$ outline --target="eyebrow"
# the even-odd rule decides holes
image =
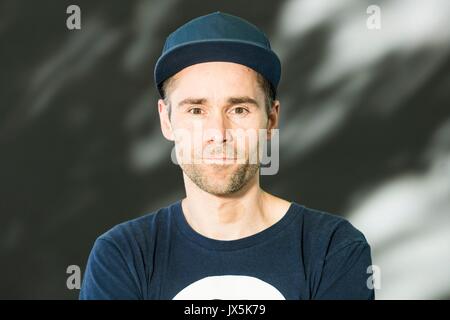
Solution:
[[[255,104],[253,105],[259,106],[258,102],[254,99],[250,97],[246,96],[241,96],[243,97],[230,97],[227,101],[227,103],[230,105],[243,104]]]
[[[207,101],[207,99],[203,98],[186,98],[179,102],[178,105],[180,107],[187,104],[194,105],[205,104]]]
[[[255,104],[253,105],[259,106],[258,102],[254,99],[248,96],[241,96],[239,97],[229,97],[227,100],[227,105],[246,104]],[[178,105],[180,107],[187,104],[192,105],[199,105],[206,104],[208,100],[205,98],[186,98],[179,102]]]

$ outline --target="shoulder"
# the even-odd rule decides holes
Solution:
[[[319,210],[303,207],[302,243],[304,264],[310,286],[311,299],[374,299],[374,292],[367,286],[368,272],[368,267],[372,265],[371,254],[371,249],[363,233],[354,226],[345,217]]]
[[[367,240],[362,232],[353,225],[349,220],[342,216],[324,211],[303,206],[302,210],[303,226],[303,240],[316,249],[322,248],[324,255],[332,254],[350,245],[368,245]]]
[[[153,271],[152,259],[155,253],[156,237],[164,231],[164,227],[169,219],[172,205],[116,225],[98,237],[94,244],[88,259],[79,298],[84,299],[141,299],[148,296],[148,282]]]
[[[168,225],[170,218],[170,211],[174,204],[171,204],[167,206],[145,214],[136,218],[125,221],[114,226],[99,236],[96,241],[101,241],[108,242],[115,245],[116,247],[133,246],[147,246],[153,242],[159,231],[160,231]]]

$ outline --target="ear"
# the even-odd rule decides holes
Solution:
[[[174,138],[173,131],[169,116],[168,110],[169,106],[164,103],[164,100],[160,99],[158,101],[158,109],[160,121],[161,129],[163,135],[166,139],[170,141],[174,141]]]
[[[281,107],[279,100],[274,100],[272,106],[271,110],[268,116],[267,131],[267,139],[270,140],[271,138],[271,130],[274,129],[278,128],[279,117],[280,105]]]

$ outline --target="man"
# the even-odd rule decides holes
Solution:
[[[281,66],[266,37],[257,27],[238,17],[218,12],[192,20],[176,30],[167,38],[162,54],[155,67],[155,80],[161,99],[157,102],[163,136],[175,143],[177,161],[182,169],[186,194],[185,198],[157,211],[116,226],[97,239],[90,255],[79,299],[374,299],[374,292],[369,287],[367,270],[371,263],[370,248],[364,236],[345,219],[281,199],[262,190],[259,183],[260,161],[258,150],[263,140],[271,138],[278,125],[280,103],[276,98],[276,91],[281,72]],[[254,132],[263,132],[264,139],[250,139]]]

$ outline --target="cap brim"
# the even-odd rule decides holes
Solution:
[[[280,79],[281,71],[281,64],[279,59],[275,53],[269,49],[255,44],[255,43],[236,40],[209,40],[189,42],[173,48],[160,57],[156,64],[154,72],[154,79],[160,96],[163,98],[162,85],[165,80],[187,67],[195,64],[215,61],[232,62],[244,65],[256,71],[266,78],[272,84],[274,91],[277,87]]]

